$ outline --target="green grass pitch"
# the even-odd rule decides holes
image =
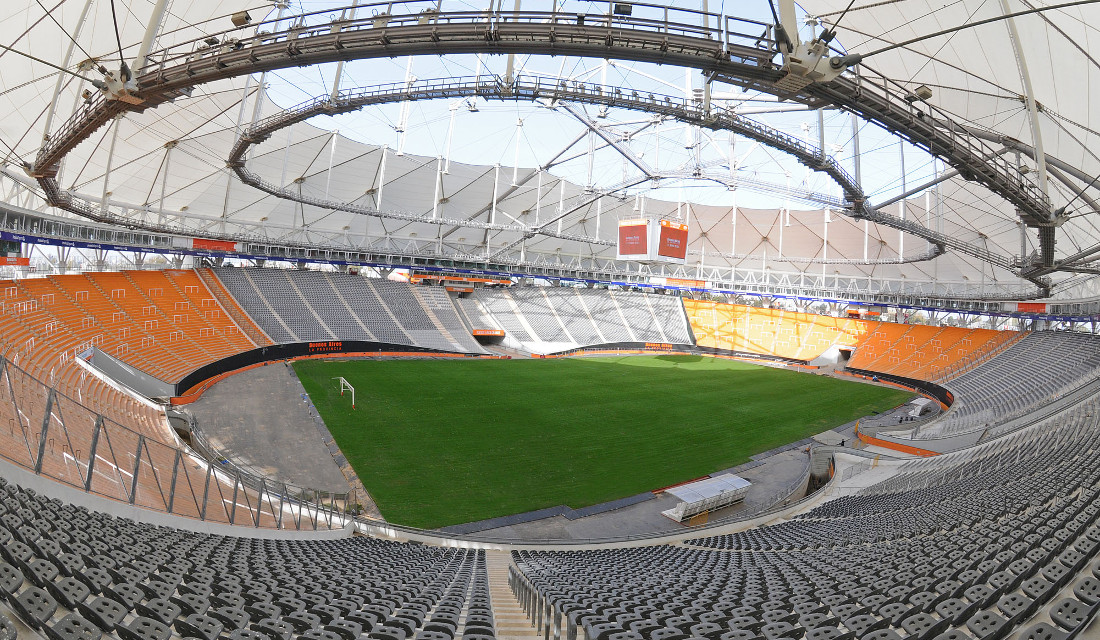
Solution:
[[[700,356],[635,356],[584,359],[490,360],[299,361],[293,365],[331,433],[388,520],[406,525],[433,528],[565,504],[576,509],[689,480],[748,461],[750,456],[907,401],[912,394],[893,389]],[[357,410],[351,411],[349,397],[340,397],[336,375],[346,378],[356,389]]]

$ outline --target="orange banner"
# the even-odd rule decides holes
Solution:
[[[644,256],[648,254],[648,246],[647,241],[648,227],[645,221],[623,221],[619,222],[618,249],[619,255],[630,256]]]
[[[29,258],[25,257],[4,256],[0,256],[0,265],[19,266],[30,266]]]
[[[192,246],[194,249],[232,252],[237,250],[237,244],[232,241],[213,240],[207,239],[194,238],[192,241]]]
[[[1046,313],[1047,309],[1047,305],[1045,303],[1023,302],[1019,302],[1017,305],[1017,311],[1024,313]]]
[[[472,329],[472,335],[477,336],[498,336],[502,337],[505,335],[505,331],[498,329]]]
[[[671,278],[666,278],[665,281],[666,286],[692,287],[697,288],[705,288],[706,282],[702,280]]]

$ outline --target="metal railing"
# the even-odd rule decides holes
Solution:
[[[214,456],[210,461],[186,447],[162,442],[164,424],[148,424],[144,430],[138,429],[143,413],[121,393],[104,385],[94,391],[113,409],[113,416],[98,412],[60,391],[0,354],[0,458],[42,476],[83,491],[143,508],[210,522],[264,528],[321,529],[344,528],[358,511],[355,492],[333,493],[313,490],[246,473]],[[134,421],[132,426],[116,422],[116,418]]]

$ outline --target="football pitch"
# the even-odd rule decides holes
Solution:
[[[336,441],[388,521],[419,527],[435,528],[565,504],[575,509],[694,479],[748,461],[751,456],[908,401],[910,392],[701,356],[634,356],[578,359],[500,360],[311,360],[295,362],[295,370]],[[357,410],[352,410],[349,396],[340,397],[338,375],[355,386]]]

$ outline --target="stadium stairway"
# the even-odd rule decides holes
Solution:
[[[535,640],[539,637],[509,585],[509,568],[514,566],[510,552],[488,550],[485,552],[491,601],[493,606],[497,640]]]

